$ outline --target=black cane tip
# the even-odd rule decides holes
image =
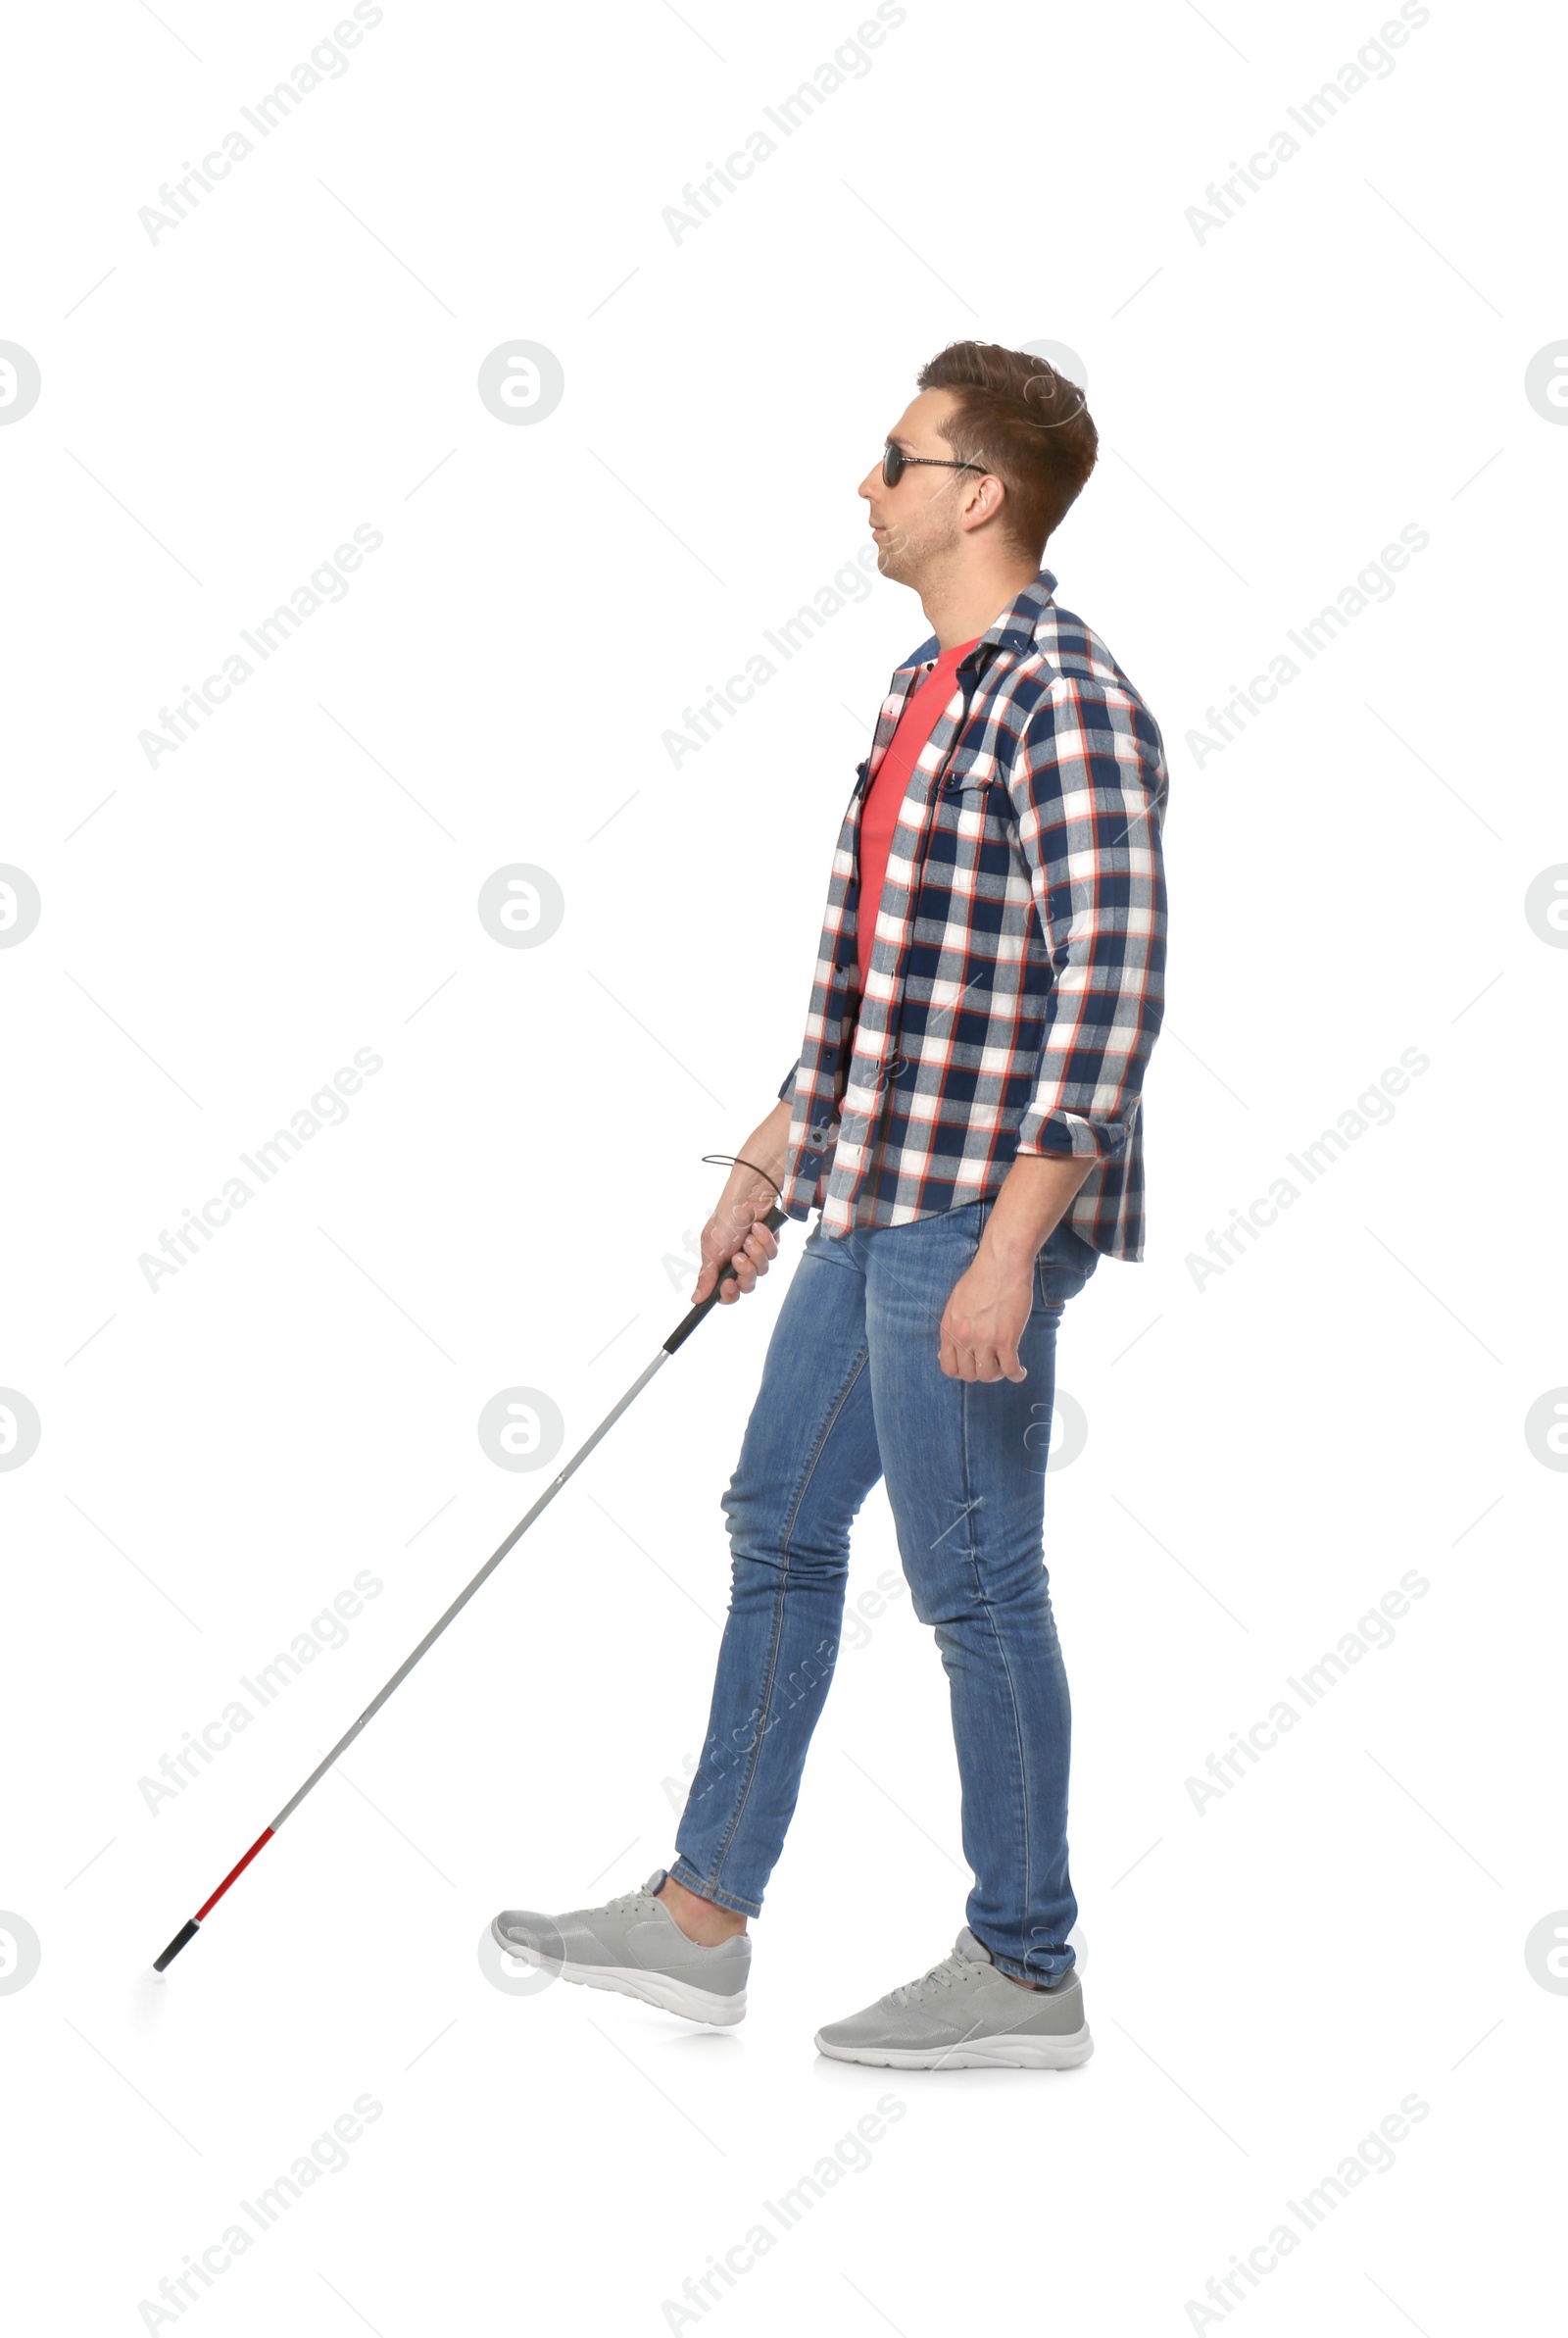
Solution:
[[[197,1933],[200,1926],[195,1918],[188,1921],[154,1962],[153,1970],[162,1973],[173,1960]]]

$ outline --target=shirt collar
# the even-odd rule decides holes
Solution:
[[[1022,588],[959,662],[957,672],[981,666],[993,650],[1004,650],[1016,655],[1025,655],[1033,648],[1037,631],[1052,605],[1057,577],[1044,567],[1031,583]],[[910,668],[933,663],[940,654],[940,645],[934,635],[924,642],[909,661]]]
[[[981,637],[960,667],[973,659],[977,662],[988,648],[1004,649],[1016,654],[1025,654],[1033,648],[1037,627],[1051,604],[1056,582],[1054,574],[1043,567],[1032,582],[1023,588],[1006,606],[994,623]]]

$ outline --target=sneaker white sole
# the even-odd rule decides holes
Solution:
[[[717,2026],[732,2026],[744,2018],[748,2007],[745,1990],[725,1997],[666,1974],[636,1968],[583,1965],[547,1957],[508,1940],[493,1922],[492,1935],[505,1953],[539,1969],[550,1971],[568,1982],[626,1995],[677,2015]]]
[[[907,2049],[876,2045],[851,2046],[828,2042],[821,2032],[813,2040],[818,2052],[830,2059],[901,2069],[935,2069],[1016,2068],[1040,2070],[1071,2068],[1088,2062],[1095,2048],[1088,2025],[1076,2032],[1057,2036],[973,2038],[952,2048],[930,2047]]]

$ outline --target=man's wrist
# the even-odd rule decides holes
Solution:
[[[1030,1155],[1016,1157],[997,1197],[983,1232],[981,1249],[996,1269],[1009,1278],[1027,1278],[1052,1232],[1066,1218],[1077,1191],[1095,1166],[1091,1160],[1068,1157]]]
[[[1046,1235],[1032,1240],[1022,1228],[998,1228],[993,1220],[988,1222],[981,1239],[980,1251],[999,1271],[1008,1278],[1024,1278],[1031,1273]]]

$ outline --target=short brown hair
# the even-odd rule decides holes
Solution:
[[[978,462],[1001,478],[1007,492],[1002,525],[1020,552],[1036,559],[1088,479],[1097,459],[1098,435],[1081,389],[1040,356],[969,339],[950,344],[918,373],[917,388],[952,391],[957,403],[942,433],[961,459]]]

